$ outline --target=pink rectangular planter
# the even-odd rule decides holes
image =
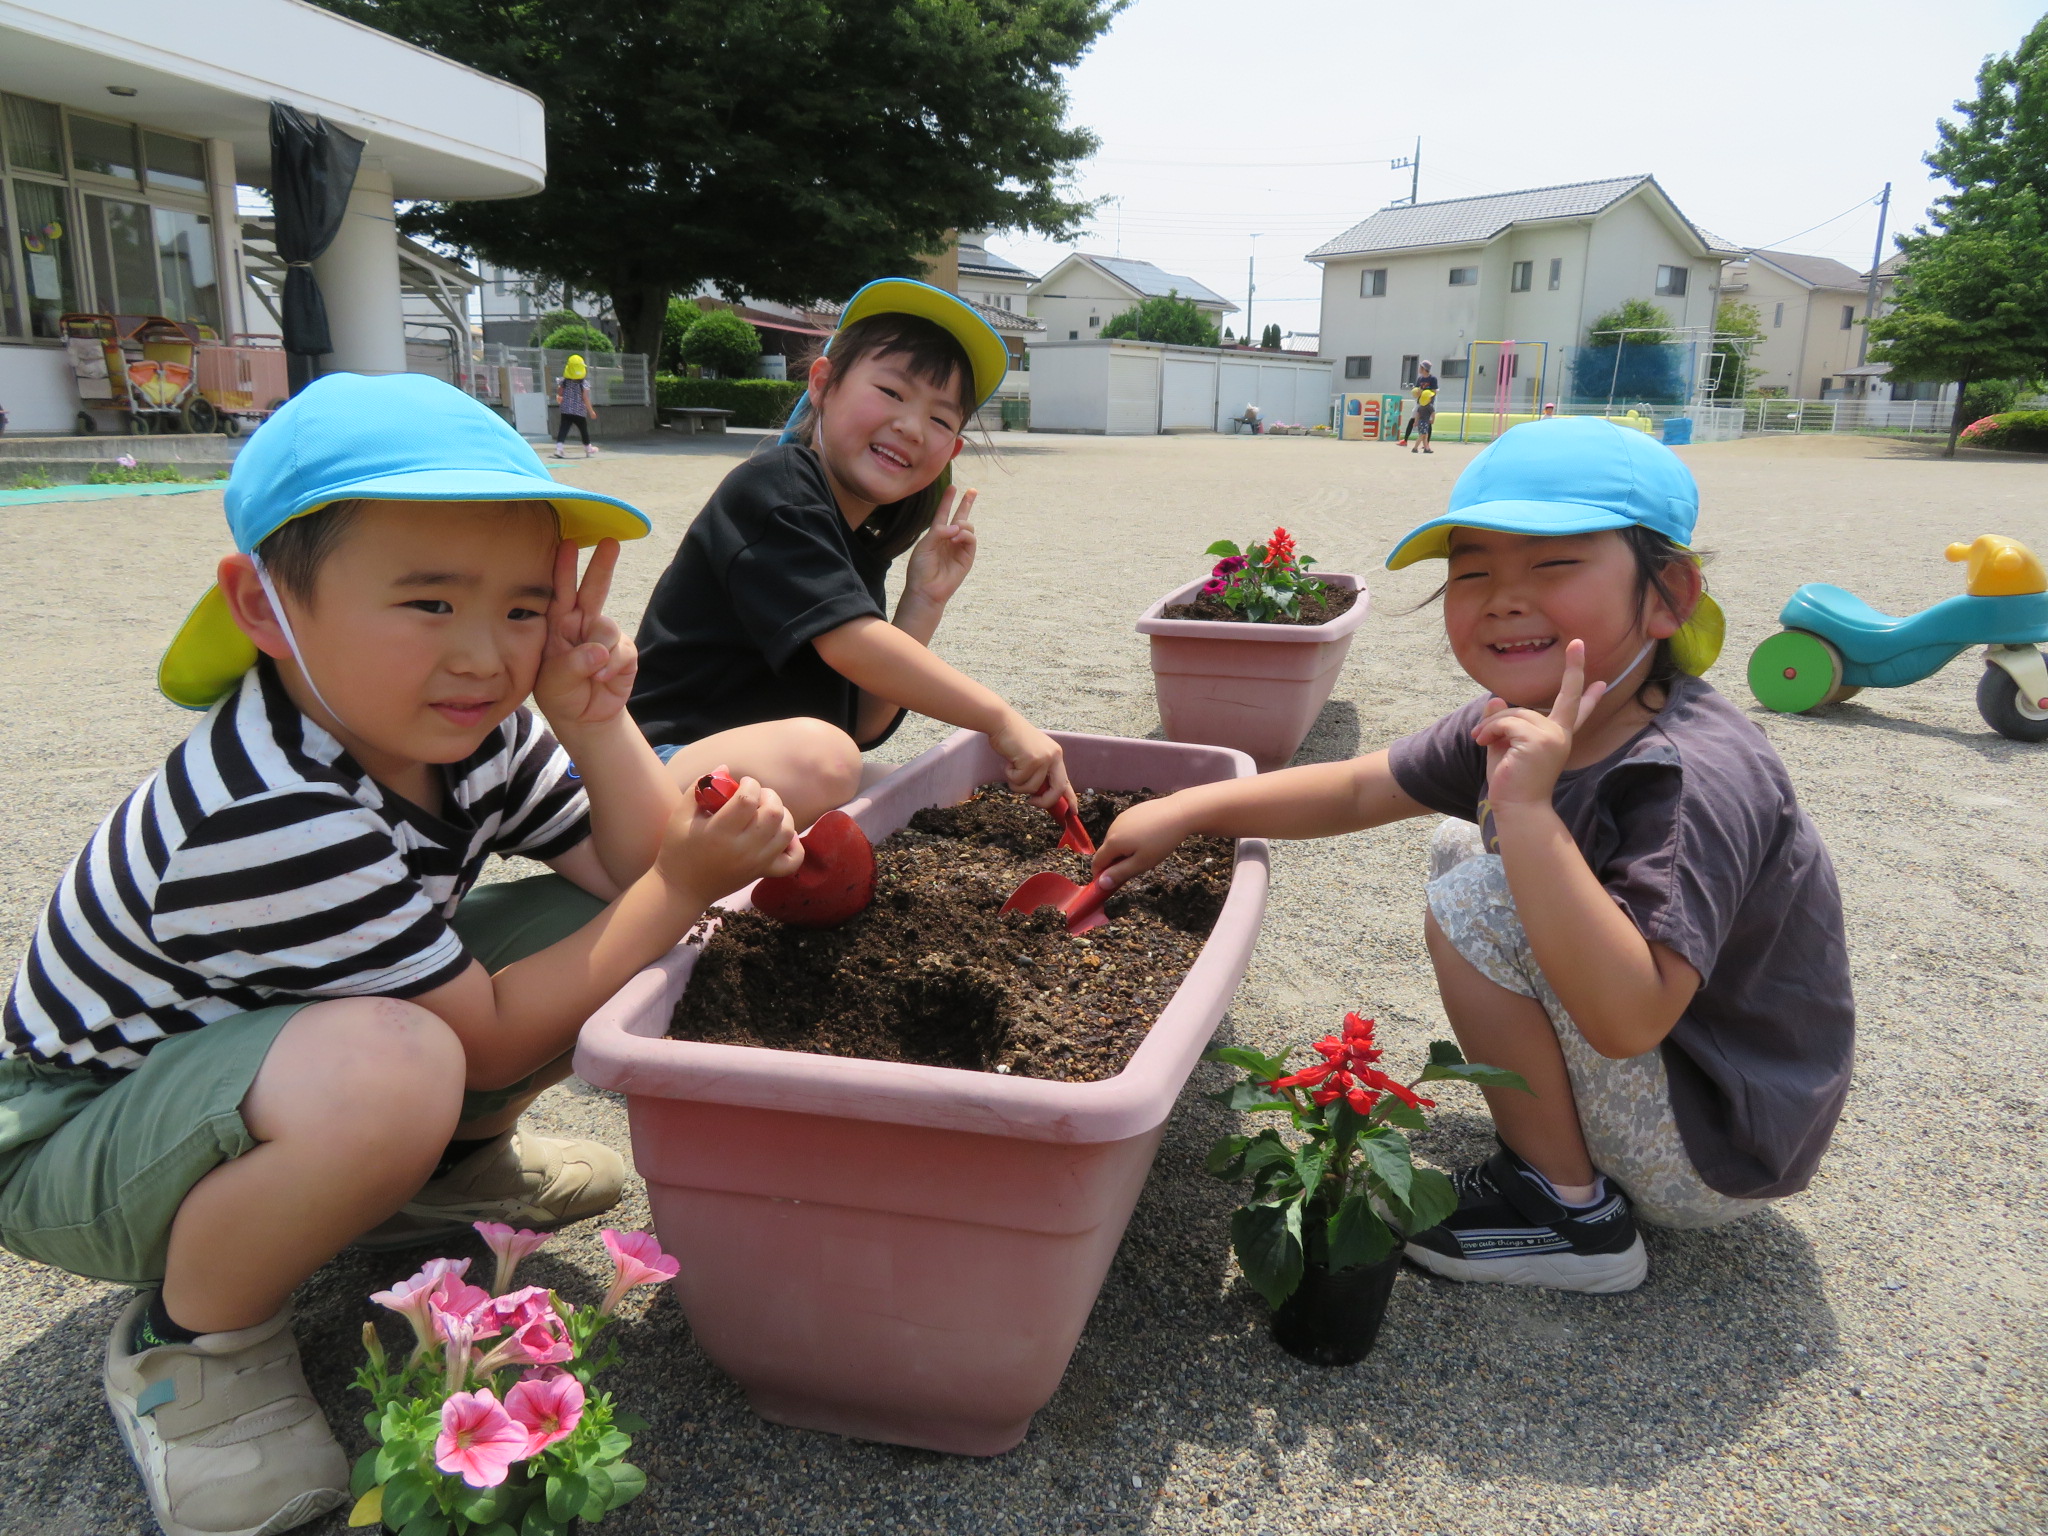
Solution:
[[[626,1094],[634,1152],[664,1249],[682,1260],[674,1286],[697,1341],[767,1419],[801,1427],[957,1453],[991,1456],[1015,1446],[1058,1385],[1143,1185],[1169,1112],[1246,970],[1264,909],[1268,871],[1265,843],[1241,839],[1223,912],[1195,964],[1123,1072],[1106,1081],[1072,1084],[942,1068],[671,1040],[664,1033],[699,952],[684,945],[638,976],[584,1026],[574,1064],[585,1080]],[[1172,790],[1252,772],[1244,755],[1224,749],[1057,733],[1077,788]],[[925,806],[956,803],[1003,770],[982,736],[962,731],[891,775],[846,808],[877,842]]]
[[[1224,745],[1248,753],[1263,773],[1285,765],[1300,746],[1331,693],[1356,630],[1367,615],[1371,598],[1356,575],[1317,571],[1318,578],[1331,586],[1358,590],[1360,598],[1350,610],[1323,625],[1309,626],[1163,618],[1165,607],[1194,600],[1206,578],[1197,578],[1154,603],[1135,624],[1148,637],[1163,732],[1171,741]]]

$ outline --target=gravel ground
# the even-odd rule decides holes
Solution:
[[[1973,712],[1974,663],[1810,717],[1777,718],[1750,707],[1741,665],[1796,582],[1832,580],[1891,612],[1911,612],[1962,589],[1941,548],[1989,528],[2048,550],[2048,465],[1984,454],[1947,464],[1912,445],[1813,438],[1688,449],[1706,496],[1702,540],[1733,631],[1715,681],[1772,736],[1841,868],[1863,1028],[1856,1091],[1815,1187],[1739,1228],[1649,1235],[1652,1277],[1636,1294],[1602,1298],[1464,1288],[1404,1272],[1377,1352],[1352,1370],[1317,1372],[1276,1351],[1225,1247],[1229,1191],[1201,1176],[1201,1152],[1225,1118],[1190,1089],[1062,1388],[1016,1452],[979,1462],[798,1432],[760,1422],[696,1349],[666,1293],[646,1305],[610,1387],[655,1426],[639,1447],[650,1492],[605,1527],[620,1532],[1616,1532],[2036,1532],[2044,1529],[2044,1130],[2048,1123],[2041,904],[2048,882],[2048,825],[2038,788],[2047,751],[1994,737]],[[1435,576],[1377,569],[1393,537],[1439,508],[1471,449],[1443,443],[1432,457],[1316,440],[1006,438],[967,478],[981,485],[982,562],[938,637],[940,650],[1049,726],[1144,736],[1158,729],[1136,613],[1201,565],[1200,548],[1285,523],[1328,569],[1369,573],[1377,604],[1303,759],[1345,756],[1422,725],[1470,694],[1422,600]],[[17,854],[0,873],[0,933],[16,955],[54,880],[96,821],[190,725],[149,689],[154,658],[224,545],[217,495],[10,509],[0,516],[0,802]],[[1313,1037],[1353,1006],[1379,1017],[1396,1062],[1444,1031],[1419,934],[1422,822],[1350,838],[1278,847],[1268,921],[1223,1036],[1272,1048]],[[97,1391],[97,1351],[124,1293],[0,1255],[0,1531],[105,1536],[152,1528]],[[690,517],[748,438],[616,451],[563,473],[646,506],[658,535],[628,549],[615,611],[633,615]],[[349,1377],[367,1293],[412,1266],[347,1255],[300,1295],[308,1370],[345,1439],[362,1440]],[[574,1082],[548,1093],[533,1118],[628,1145],[622,1105]],[[591,1223],[556,1242],[531,1277],[590,1298],[607,1270]],[[1428,1151],[1448,1165],[1479,1153],[1487,1130],[1475,1101],[1451,1106]],[[888,748],[901,761],[944,733],[914,722]],[[618,1218],[646,1221],[637,1186]]]

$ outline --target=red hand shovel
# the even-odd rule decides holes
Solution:
[[[1026,879],[999,909],[1003,913],[1034,911],[1046,906],[1056,906],[1066,915],[1069,933],[1076,936],[1108,923],[1100,908],[1112,892],[1098,880],[1082,886],[1055,872],[1045,872]],[[1063,795],[1050,810],[1063,823],[1064,830],[1058,846],[1092,857],[1097,850],[1071,801]]]
[[[752,897],[754,909],[784,924],[817,928],[837,927],[867,908],[872,903],[875,881],[875,861],[871,842],[856,822],[843,811],[832,810],[819,817],[800,839],[805,851],[804,863],[790,876],[764,878],[755,884]],[[738,788],[736,780],[721,770],[700,779],[696,787],[696,804],[707,813],[719,810]]]

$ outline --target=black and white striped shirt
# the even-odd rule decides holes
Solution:
[[[466,759],[444,767],[444,810],[437,816],[380,787],[326,732],[300,713],[265,660],[216,706],[155,773],[108,816],[64,875],[43,916],[5,1004],[3,1056],[116,1070],[135,1067],[155,1042],[237,1013],[294,1000],[371,995],[415,997],[457,977],[470,961],[448,921],[491,853],[555,859],[589,836],[587,799],[561,746],[526,707],[515,712]]]

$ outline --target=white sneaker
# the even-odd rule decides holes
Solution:
[[[166,1536],[271,1536],[341,1507],[348,1501],[349,1466],[304,1378],[287,1308],[266,1322],[246,1329],[202,1335],[190,1343],[129,1353],[129,1341],[153,1294],[145,1290],[122,1312],[108,1341],[103,1372],[104,1395],[145,1486],[153,1512]]]
[[[546,1231],[608,1211],[619,1202],[628,1171],[617,1151],[595,1140],[547,1137],[515,1128],[496,1138],[429,1183],[393,1216],[357,1239],[351,1246],[374,1251],[419,1246],[466,1232],[476,1221],[499,1221],[519,1228]]]
[[[586,458],[597,456],[600,450],[597,445],[593,444],[586,447]]]

